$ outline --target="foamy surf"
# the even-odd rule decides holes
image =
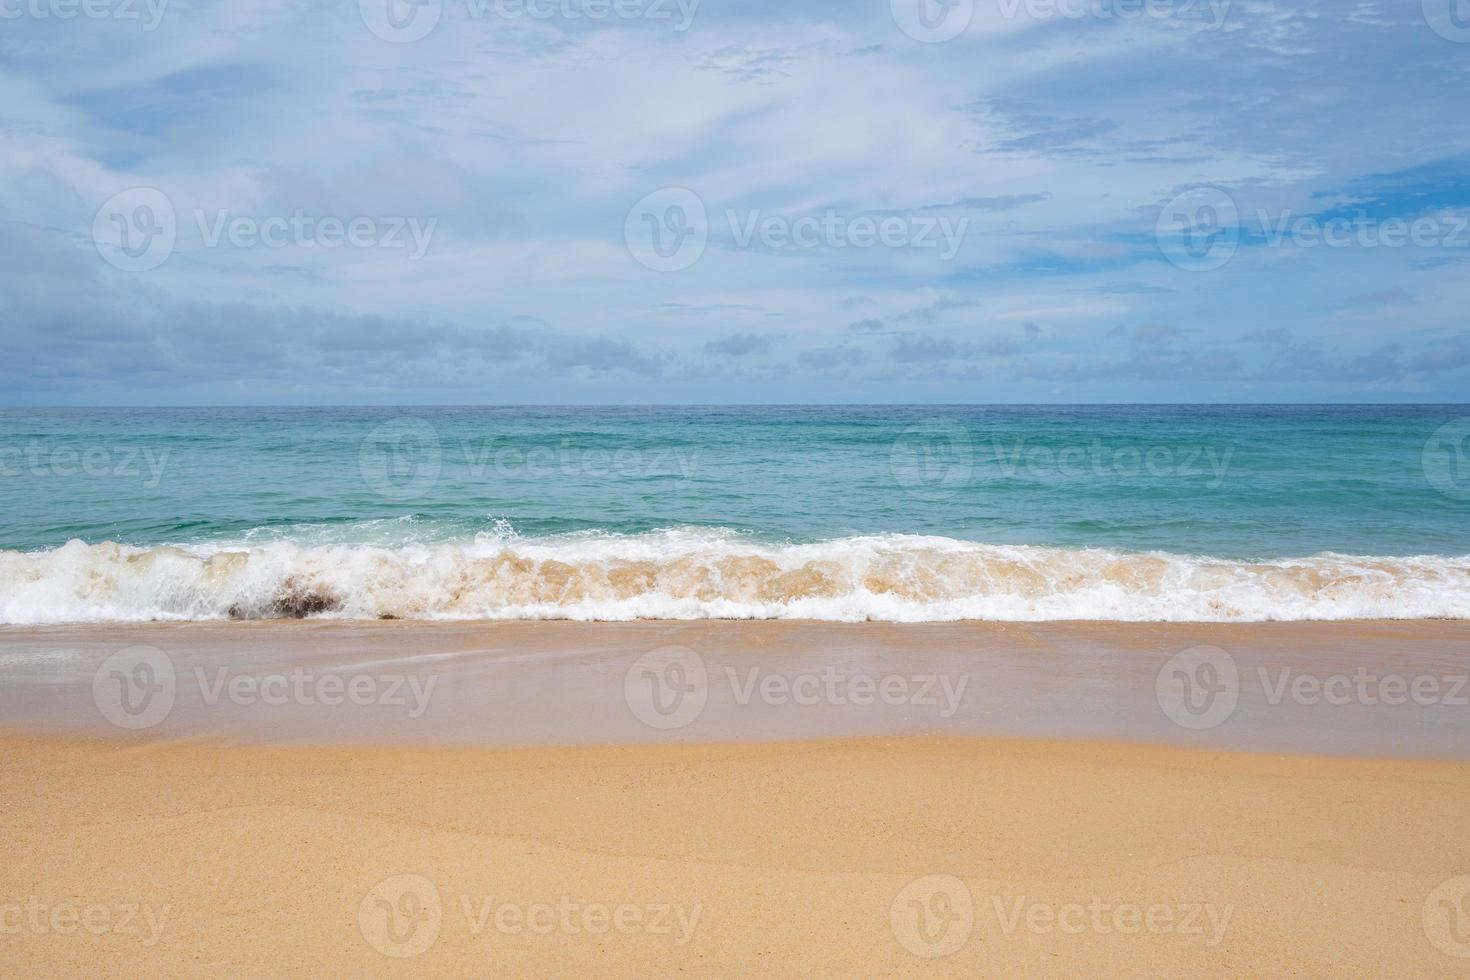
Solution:
[[[76,541],[46,552],[0,552],[0,623],[21,624],[116,621],[312,618],[370,619],[797,619],[906,622],[980,620],[1225,621],[1470,618],[1470,557],[1359,557],[1335,554],[1255,563],[1168,554],[984,544],[939,537],[892,535],[853,537],[808,544],[768,544],[731,532],[673,529],[640,535],[578,534],[534,540],[496,533],[457,543],[310,543],[285,539],[263,544],[196,544],[148,548]]]

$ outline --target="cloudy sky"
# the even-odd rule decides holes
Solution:
[[[1458,0],[421,0],[0,0],[0,402],[18,404],[1324,401],[1463,401],[1470,364],[1470,2]]]

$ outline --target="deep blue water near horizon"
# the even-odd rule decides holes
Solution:
[[[1370,555],[1470,555],[1470,428],[1441,428],[1470,415],[1469,406],[923,406],[200,408],[0,408],[0,549],[37,551],[76,540],[144,545],[287,540],[381,543],[458,540],[508,526],[524,538],[587,531],[633,534],[680,526],[730,527],[764,540],[802,542],[883,533],[936,535],[978,542],[1170,552],[1255,560],[1333,552]]]

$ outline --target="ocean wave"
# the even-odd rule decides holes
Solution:
[[[1171,554],[986,544],[930,536],[874,535],[803,544],[773,544],[725,530],[681,528],[642,534],[579,533],[531,540],[503,530],[459,542],[325,543],[308,539],[141,547],[76,541],[42,552],[0,551],[0,623],[13,624],[119,621],[314,618],[373,619],[811,619],[837,621],[1073,620],[1214,621],[1470,618],[1470,557],[1370,557],[1329,554],[1256,563]]]

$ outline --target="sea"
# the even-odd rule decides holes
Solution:
[[[0,624],[304,618],[371,619],[682,619],[1223,621],[1470,618],[1470,406],[781,406],[735,407],[0,408]]]

